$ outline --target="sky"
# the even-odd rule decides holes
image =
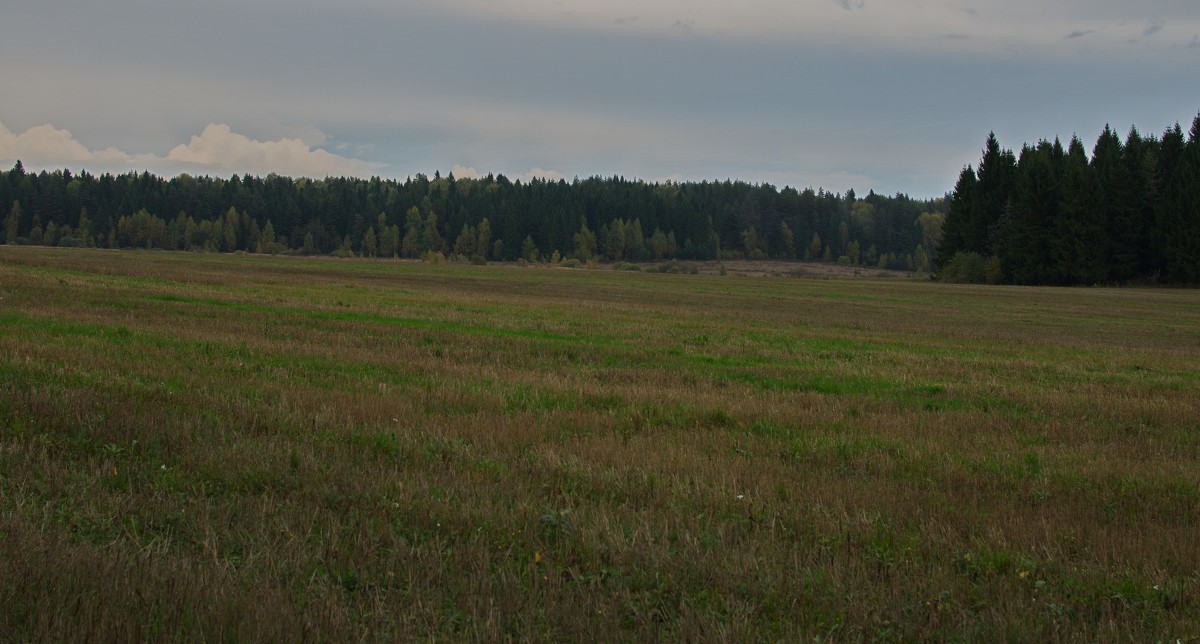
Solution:
[[[1105,125],[1157,135],[1180,121],[1186,130],[1200,109],[1200,8],[1195,0],[625,0],[578,2],[571,0],[210,0],[202,3],[155,0],[8,0],[0,27],[0,165],[96,172],[150,171],[160,174],[406,177],[421,173],[466,177],[497,173],[515,179],[614,176],[656,181],[740,180],[786,186],[937,197],[951,190],[963,165],[977,162],[989,130],[1007,147],[1078,134],[1089,150]]]

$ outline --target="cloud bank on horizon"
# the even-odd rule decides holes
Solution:
[[[1065,0],[1053,4],[1028,0],[748,0],[742,3],[695,0],[580,2],[565,0],[457,0],[435,3],[376,0],[224,0],[179,7],[142,0],[18,2],[0,28],[0,122],[0,163],[105,171],[148,170],[163,173],[402,177],[439,170],[464,177],[495,173],[526,179],[618,174],[650,180],[742,179],[755,182],[932,196],[948,191],[962,165],[974,161],[988,130],[1012,147],[1043,137],[1095,137],[1106,123],[1156,132],[1200,110],[1200,87],[1190,80],[1200,59],[1200,13],[1178,0]]]
[[[344,157],[311,147],[298,138],[285,138],[275,141],[258,141],[234,132],[226,124],[209,124],[200,134],[192,136],[188,143],[176,145],[163,156],[152,154],[129,154],[113,147],[92,151],[75,139],[70,131],[45,124],[27,130],[19,134],[13,133],[0,122],[0,159],[8,161],[22,160],[23,165],[38,167],[156,169],[180,172],[252,174],[265,175],[272,173],[298,177],[371,176],[381,164]]]

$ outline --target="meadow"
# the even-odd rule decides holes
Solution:
[[[1059,289],[949,285],[900,277],[836,279],[561,269],[0,246],[0,632],[4,640],[774,640],[1195,641],[1200,628],[1200,291],[1178,289]]]

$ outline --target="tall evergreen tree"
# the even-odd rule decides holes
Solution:
[[[1107,257],[1113,252],[1106,231],[1106,222],[1098,206],[1099,188],[1097,179],[1091,168],[1083,145],[1078,138],[1073,138],[1064,161],[1062,176],[1061,204],[1057,218],[1052,222],[1048,241],[1050,245],[1050,264],[1047,276],[1052,284],[1091,284],[1105,281],[1108,275]]]
[[[958,253],[978,250],[968,245],[968,230],[976,216],[975,211],[977,207],[977,176],[969,164],[962,170],[951,197],[949,210],[943,226],[941,243],[937,248],[936,261],[944,263]]]
[[[1128,173],[1129,169],[1124,159],[1123,145],[1114,131],[1106,125],[1093,150],[1091,165],[1096,176],[1098,192],[1098,205],[1103,215],[1109,241],[1107,251],[1109,277],[1119,281],[1133,278],[1139,263],[1133,208],[1131,204],[1131,178]]]
[[[1059,159],[1063,156],[1061,144],[1042,141],[1035,147],[1027,146],[1023,149],[1018,162],[1014,185],[1012,220],[999,256],[1004,271],[1018,284],[1047,284],[1052,277],[1050,267],[1053,261],[1050,250],[1050,232],[1061,202],[1060,167]]]
[[[1165,238],[1164,250],[1168,278],[1175,282],[1200,283],[1200,114],[1193,123],[1187,142],[1182,144],[1182,134],[1178,127],[1163,137],[1163,161],[1171,165],[1160,203],[1161,214],[1160,219],[1169,231]]]
[[[963,234],[966,249],[986,255],[993,251],[993,241],[990,237],[993,228],[1004,212],[1013,187],[1014,174],[1016,170],[1016,159],[1011,151],[1001,149],[994,133],[990,133],[985,145],[983,156],[979,165],[975,204]]]
[[[1134,236],[1130,241],[1134,248],[1138,261],[1135,274],[1148,277],[1161,274],[1164,268],[1164,260],[1161,253],[1161,236],[1157,226],[1155,210],[1159,187],[1156,181],[1156,170],[1158,155],[1158,141],[1153,138],[1147,139],[1142,137],[1136,128],[1131,128],[1123,149],[1123,157],[1129,182],[1129,204]]]

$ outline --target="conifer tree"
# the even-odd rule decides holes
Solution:
[[[1164,249],[1169,279],[1177,282],[1200,283],[1200,187],[1200,114],[1191,128],[1187,142],[1182,144],[1182,133],[1177,126],[1171,141],[1171,167],[1161,200],[1162,220],[1168,232]],[[1167,157],[1168,135],[1163,135],[1164,161]]]
[[[1111,251],[1106,233],[1103,212],[1098,207],[1098,185],[1082,144],[1077,138],[1072,138],[1064,164],[1061,204],[1059,216],[1052,224],[1049,238],[1051,266],[1049,274],[1052,282],[1059,284],[1091,284],[1104,281],[1107,277],[1106,257]]]
[[[1159,143],[1154,138],[1144,139],[1135,127],[1130,130],[1124,146],[1124,161],[1129,179],[1129,202],[1135,235],[1131,241],[1138,259],[1136,274],[1142,276],[1161,274],[1164,262],[1161,251],[1162,240],[1156,223],[1155,211],[1158,189],[1155,172]]]
[[[1130,179],[1127,166],[1123,159],[1123,146],[1115,132],[1106,125],[1093,150],[1091,164],[1097,182],[1096,186],[1098,201],[1097,205],[1102,215],[1107,236],[1107,260],[1109,277],[1119,281],[1133,277],[1138,265],[1137,247],[1134,242],[1136,235],[1130,198]]]
[[[1012,151],[1001,149],[995,135],[991,133],[985,146],[985,151],[979,166],[976,204],[967,233],[967,240],[968,249],[984,255],[990,254],[998,242],[992,238],[992,233],[1004,213],[1012,191],[1017,161]]]
[[[937,248],[935,260],[939,263],[944,263],[960,252],[967,252],[971,250],[967,245],[968,231],[975,216],[977,198],[977,179],[974,171],[969,164],[961,172],[953,192],[948,213],[943,226],[941,243]]]
[[[1021,284],[1040,284],[1049,282],[1052,259],[1050,249],[1050,232],[1061,202],[1060,179],[1061,160],[1065,155],[1059,142],[1051,143],[1043,140],[1035,147],[1026,146],[1022,151],[1017,166],[1013,194],[1014,206],[1012,220],[1000,253],[1001,263],[1014,282]]]

